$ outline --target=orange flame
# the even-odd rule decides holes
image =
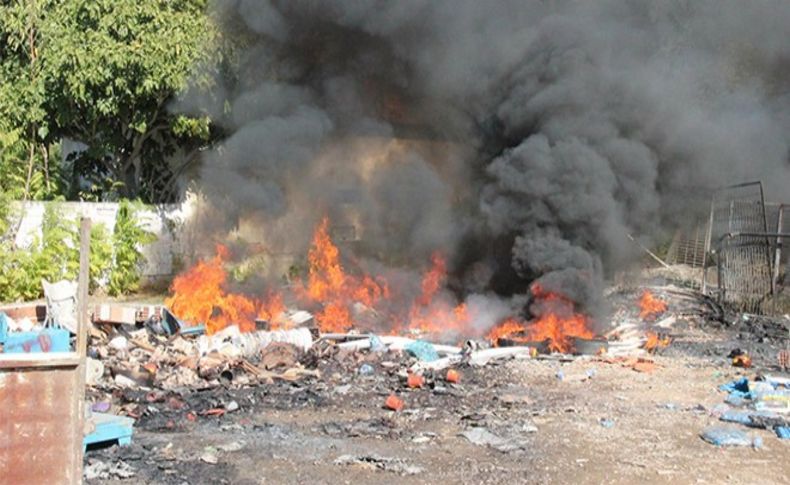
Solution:
[[[202,260],[185,272],[175,278],[171,286],[171,296],[165,300],[165,305],[177,316],[186,322],[194,324],[205,323],[206,333],[210,335],[231,324],[237,324],[242,332],[255,330],[255,318],[261,315],[268,316],[284,311],[281,295],[274,295],[265,302],[239,294],[226,292],[227,275],[222,264],[229,256],[229,251],[225,246],[217,244],[216,255],[208,260]]]
[[[278,293],[269,293],[268,297],[260,303],[256,319],[268,321],[270,330],[287,329],[292,327],[292,323],[288,320],[282,319],[278,319],[279,316],[283,315],[286,309],[283,300],[282,294]]]
[[[589,329],[589,319],[584,315],[576,312],[573,301],[558,293],[545,290],[540,284],[536,283],[530,288],[537,301],[533,305],[533,311],[538,312],[538,317],[528,322],[520,322],[513,319],[507,320],[497,326],[489,332],[487,337],[495,346],[500,338],[506,338],[521,342],[531,341],[536,342],[548,341],[549,351],[568,352],[572,350],[572,338],[577,337],[590,339],[595,337],[594,333]]]
[[[660,348],[667,347],[671,342],[671,337],[667,336],[661,337],[655,332],[648,331],[646,335],[647,335],[647,339],[643,347],[643,348],[649,352],[653,352]]]
[[[498,339],[508,339],[523,342],[529,341],[526,335],[526,324],[515,319],[509,319],[492,328],[489,332],[486,337],[493,345],[497,345]]]
[[[447,271],[445,259],[437,252],[431,256],[431,266],[423,276],[421,283],[421,293],[413,302],[409,311],[407,328],[427,333],[441,334],[448,332],[455,332],[467,334],[473,333],[471,327],[470,316],[465,303],[456,304],[445,298],[435,298],[446,281]]]
[[[655,296],[652,292],[645,290],[642,295],[639,302],[640,312],[639,316],[643,319],[653,319],[663,313],[667,310],[667,303]]]
[[[372,308],[379,300],[389,298],[389,291],[385,281],[380,282],[366,275],[359,279],[345,272],[340,261],[340,252],[331,239],[329,232],[329,218],[324,218],[316,229],[311,247],[308,254],[309,270],[307,287],[298,289],[303,298],[313,303],[321,304],[323,308],[314,315],[321,332],[345,332],[353,326],[351,307],[357,302]]]

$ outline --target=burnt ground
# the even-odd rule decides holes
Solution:
[[[620,363],[590,356],[565,362],[554,359],[513,360],[480,368],[460,367],[464,377],[458,386],[445,383],[442,374],[428,380],[426,388],[411,390],[405,387],[398,355],[386,354],[379,358],[357,354],[321,363],[322,377],[231,389],[222,387],[188,393],[151,395],[129,392],[120,398],[137,404],[143,416],[137,422],[132,446],[89,450],[84,464],[90,469],[107,468],[117,470],[87,481],[93,484],[161,483],[166,484],[224,483],[243,484],[274,483],[776,483],[787,483],[790,472],[790,441],[781,441],[770,431],[719,422],[710,411],[726,397],[716,387],[744,374],[752,379],[759,371],[782,375],[774,368],[777,349],[786,345],[786,340],[767,340],[743,330],[743,321],[733,326],[700,328],[680,323],[673,328],[675,342],[655,356],[656,370],[642,373]],[[763,438],[763,447],[718,448],[703,441],[699,433],[709,425],[725,425]],[[495,448],[474,444],[458,433],[482,427],[501,438]],[[726,356],[735,346],[752,352],[755,368],[734,368]],[[395,413],[382,407],[387,395],[396,390],[407,407]],[[204,410],[228,405],[234,400],[240,407],[221,416],[200,415]],[[358,375],[359,359],[372,359],[373,375]],[[346,455],[368,457],[361,462],[340,458]]]

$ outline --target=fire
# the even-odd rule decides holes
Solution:
[[[268,318],[285,310],[280,295],[273,295],[264,302],[239,294],[228,292],[226,288],[227,274],[223,267],[223,263],[229,256],[229,250],[223,245],[217,245],[214,258],[199,261],[196,265],[175,278],[171,286],[171,296],[165,300],[165,304],[173,313],[186,322],[195,324],[205,323],[207,334],[212,334],[231,324],[237,324],[242,331],[254,331],[256,317],[264,316]]]
[[[639,316],[643,319],[653,319],[655,318],[667,310],[667,303],[655,296],[652,292],[645,290],[642,295],[639,302],[640,312]]]
[[[574,302],[561,294],[545,290],[540,284],[536,283],[531,286],[531,291],[536,299],[532,309],[538,316],[529,322],[521,323],[516,320],[508,320],[491,330],[488,335],[489,340],[496,345],[499,338],[507,338],[522,342],[531,341],[539,342],[548,341],[549,351],[568,352],[572,350],[572,338],[577,337],[589,339],[594,338],[594,334],[589,328],[589,320],[585,315],[576,312]]]
[[[286,309],[283,300],[282,294],[270,292],[267,298],[260,303],[257,314],[257,319],[269,322],[269,328],[273,330],[290,328],[290,321],[277,319],[279,316],[283,315]]]
[[[496,345],[499,339],[509,339],[523,342],[527,341],[526,334],[526,326],[524,322],[520,322],[515,319],[508,319],[490,330],[486,337],[492,344]]]
[[[446,263],[443,257],[438,253],[434,253],[431,258],[432,266],[425,274],[422,279],[421,288],[422,292],[416,301],[416,305],[424,307],[429,305],[442,285],[446,277]]]
[[[668,336],[661,337],[655,332],[648,331],[646,335],[647,335],[647,339],[643,347],[643,348],[649,352],[654,352],[659,348],[663,348],[668,346],[671,342],[671,338]]]
[[[421,293],[413,302],[409,311],[408,322],[409,329],[427,333],[441,334],[449,331],[467,334],[471,334],[470,316],[467,308],[464,303],[457,304],[445,298],[435,298],[446,281],[447,271],[446,262],[440,253],[434,253],[431,258],[431,266],[423,276],[421,283]]]
[[[298,289],[304,299],[312,303],[321,304],[322,308],[315,316],[319,329],[323,332],[345,332],[353,326],[352,315],[352,307],[354,303],[361,303],[369,307],[375,306],[378,301],[389,297],[389,291],[386,282],[378,281],[368,275],[358,278],[345,272],[340,261],[340,252],[331,239],[329,232],[329,218],[324,218],[316,229],[308,255],[309,269],[307,287]]]

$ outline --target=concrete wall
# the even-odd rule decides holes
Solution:
[[[147,279],[159,279],[170,276],[177,270],[174,264],[175,260],[181,257],[185,243],[179,236],[179,230],[190,216],[194,205],[194,199],[189,198],[184,204],[174,205],[148,206],[137,213],[141,227],[155,234],[158,238],[154,243],[143,246],[143,252],[147,260],[143,270],[143,277]],[[70,202],[56,202],[63,216],[75,220],[82,216],[92,218],[93,224],[103,224],[112,234],[119,203]],[[16,237],[16,244],[21,247],[29,247],[35,237],[41,237],[42,222],[46,206],[54,202],[27,202],[17,204],[17,210],[21,217],[21,224]]]

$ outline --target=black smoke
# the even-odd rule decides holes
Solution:
[[[284,242],[306,245],[315,222],[325,213],[360,226],[363,253],[388,264],[421,265],[437,248],[454,256],[458,290],[492,288],[500,292],[523,292],[535,279],[583,303],[594,302],[608,273],[636,256],[627,233],[647,238],[706,207],[689,203],[696,193],[729,183],[762,178],[771,193],[785,193],[790,183],[790,3],[785,0],[746,2],[731,0],[633,0],[537,1],[499,0],[299,1],[240,0],[216,2],[215,14],[226,38],[237,41],[235,55],[211,98],[184,99],[184,109],[209,111],[231,135],[204,160],[201,171],[202,188],[232,217],[253,214],[262,225],[276,224]]]

